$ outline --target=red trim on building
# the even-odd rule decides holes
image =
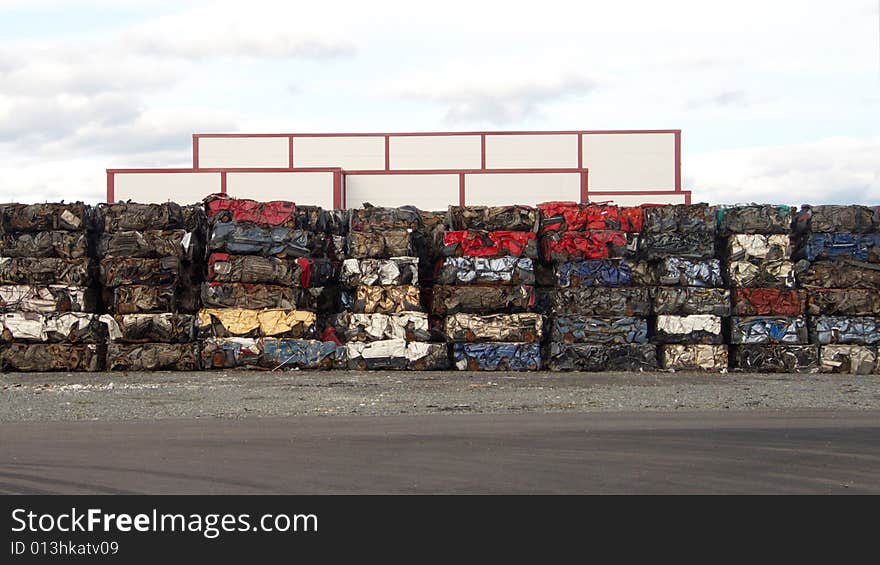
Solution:
[[[221,171],[220,173],[221,187],[221,193],[226,195],[227,191],[227,172],[225,171]]]
[[[342,171],[341,167],[306,167],[293,169],[287,168],[224,168],[202,168],[198,169],[192,168],[133,168],[107,169],[108,172],[119,173],[195,173],[220,173],[224,172],[231,173],[250,173],[279,172],[291,173],[310,172],[327,172]]]
[[[345,170],[345,174],[364,175],[403,175],[426,174],[474,174],[478,173],[485,174],[508,174],[512,173],[517,174],[540,173],[548,174],[567,173],[580,173],[588,169],[578,168],[558,168],[554,169],[538,168],[513,168],[509,169],[412,169],[390,170],[375,170],[371,169],[357,170]],[[288,172],[294,172],[304,170],[302,169],[297,169]]]
[[[686,194],[690,194],[690,191],[662,190],[652,190],[649,189],[645,190],[616,190],[612,191],[606,190],[590,190],[589,195],[602,195],[602,196],[619,194],[620,195],[667,195]]]
[[[294,167],[294,140],[293,136],[288,138],[289,146],[289,166],[292,170]]]
[[[193,134],[193,168],[198,170],[199,166],[199,137],[197,134]]]
[[[675,147],[674,151],[675,155],[675,190],[680,191],[682,190],[681,181],[682,183],[681,174],[681,131],[679,130],[674,134],[675,143]]]
[[[115,201],[115,174],[107,170],[106,193],[107,202],[111,203]]]
[[[469,131],[415,132],[369,132],[347,133],[338,132],[318,133],[200,133],[192,134],[196,137],[231,138],[258,137],[373,137],[396,136],[452,136],[475,135],[533,135],[588,134],[671,134],[680,133],[681,129],[645,129],[643,130],[544,130],[540,131],[530,130],[504,131]]]
[[[466,199],[465,196],[465,173],[459,173],[459,206],[465,206]]]
[[[340,209],[344,206],[343,202],[342,171],[334,171],[333,176],[333,205],[334,209]]]
[[[588,178],[588,171],[584,170],[581,174],[580,183],[580,203],[589,203]]]
[[[577,164],[578,168],[583,168],[583,135],[579,133],[577,136]]]
[[[486,134],[481,134],[481,169],[485,170],[487,168],[486,161]]]
[[[385,164],[384,162],[385,167],[385,171],[390,171],[390,135],[385,135],[384,138]]]

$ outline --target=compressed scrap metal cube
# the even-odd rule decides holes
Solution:
[[[633,277],[633,267],[630,262],[624,260],[604,259],[586,260],[561,263],[554,266],[556,287],[600,286],[627,286],[634,284]]]
[[[382,313],[387,314],[414,311],[422,311],[419,287],[407,285],[401,286],[385,285],[387,286],[361,286],[357,287],[351,310],[358,313]]]
[[[260,361],[263,367],[273,369],[300,369],[323,370],[345,368],[347,359],[346,348],[332,341],[326,341],[278,338],[261,338],[260,343],[263,353]]]
[[[733,315],[740,316],[772,315],[791,316],[803,315],[805,311],[806,299],[806,292],[802,290],[790,290],[775,288],[736,288],[733,297],[734,302]]]
[[[305,230],[282,227],[262,227],[250,224],[218,223],[211,230],[207,245],[208,251],[242,255],[251,255],[272,256],[285,258],[308,257],[322,257],[326,255],[327,240],[325,234],[316,234]]]
[[[660,234],[672,232],[687,233],[703,232],[714,236],[716,229],[715,211],[705,203],[699,204],[692,204],[653,206],[644,208],[644,232],[652,234]]]
[[[728,367],[728,345],[692,344],[668,344],[659,347],[659,359],[661,368],[667,370],[700,370],[716,372],[725,372]]]
[[[411,239],[414,253],[420,260],[419,266],[420,276],[426,281],[430,281],[433,274],[433,268],[436,261],[442,256],[444,244],[445,224],[447,212],[433,212],[420,211],[422,224],[420,228],[412,232]]]
[[[444,246],[442,252],[443,256],[500,257],[505,256],[539,258],[538,250],[537,237],[534,232],[510,231],[486,231],[464,230],[462,231],[449,231],[444,234],[443,239]]]
[[[614,230],[595,230],[583,232],[566,232],[550,234],[542,237],[541,242],[544,259],[551,262],[564,262],[588,259],[598,259],[635,256],[639,243],[638,235]]]
[[[454,343],[452,345],[453,363],[458,370],[482,371],[519,371],[540,370],[542,365],[539,343]]]
[[[365,204],[363,208],[350,210],[350,232],[381,232],[395,230],[412,231],[421,227],[421,215],[418,209],[412,206],[404,206],[396,208],[380,207],[375,207]]]
[[[866,233],[876,232],[880,226],[880,219],[876,210],[867,206],[851,205],[828,205],[812,206],[806,205],[795,215],[794,226],[796,232],[832,233],[837,232]]]
[[[747,372],[774,373],[816,373],[819,369],[819,347],[815,345],[774,345],[749,344],[734,346],[731,353],[733,366]]]
[[[788,344],[808,344],[808,333],[804,317],[758,316],[750,316],[748,317],[731,317],[731,332],[730,343],[735,344],[771,344],[775,343]]]
[[[413,249],[411,232],[407,230],[389,230],[378,232],[351,232],[348,237],[348,256],[355,258],[387,258],[413,255]]]
[[[214,253],[209,257],[208,266],[208,279],[217,282],[236,282],[274,284],[288,286],[302,286],[303,278],[303,271],[300,264],[297,260],[285,259],[274,257],[265,257],[250,255],[230,255],[223,253]]]
[[[731,310],[730,290],[719,288],[689,287],[670,287],[658,287],[651,289],[653,314],[682,315],[709,314],[725,317],[730,316]]]
[[[207,338],[201,342],[201,368],[206,369],[235,368],[243,367],[247,368],[260,366],[262,361],[262,347],[259,339],[247,338],[229,337],[231,338]]]
[[[439,266],[434,280],[439,284],[476,284],[483,283],[506,284],[535,284],[535,273],[533,260],[528,258],[506,257],[495,258],[473,257],[446,257]]]
[[[766,261],[759,264],[747,261],[732,261],[727,264],[727,276],[731,286],[736,287],[743,287],[762,288],[767,287],[792,288],[796,286],[794,263],[787,260],[777,260],[773,261]]]
[[[714,344],[722,344],[723,340],[721,317],[709,314],[699,314],[686,316],[670,315],[657,315],[654,336],[654,340],[659,343]]]
[[[99,231],[109,232],[128,231],[163,230],[190,229],[196,227],[187,223],[195,219],[191,212],[173,202],[155,204],[126,203],[119,203],[99,204],[95,211],[97,227]]]
[[[223,223],[239,222],[265,226],[282,227],[294,229],[298,227],[297,207],[293,202],[285,201],[278,201],[258,202],[253,200],[232,198],[222,195],[211,195],[204,200],[205,210],[209,223],[214,226]]]
[[[570,231],[603,230],[620,230],[628,232],[637,232],[641,231],[643,220],[642,208],[636,207],[621,208],[615,205],[605,204],[581,204],[574,202],[561,202],[555,201],[541,203],[536,207],[540,210],[541,218],[539,231],[540,235]]]
[[[448,210],[447,225],[451,230],[475,230],[494,231],[499,230],[522,231],[537,231],[539,212],[534,208],[518,205],[492,207],[482,206],[450,206]]]
[[[753,204],[719,208],[717,213],[718,227],[719,234],[724,237],[734,234],[786,234],[791,233],[794,208],[786,205],[763,205]]]
[[[880,343],[880,325],[877,317],[826,316],[812,316],[810,320],[810,342],[824,345],[833,344],[874,345]]]
[[[390,314],[363,314],[344,312],[331,317],[331,324],[337,336],[345,342],[366,342],[393,339],[404,339],[408,341],[428,341],[431,337],[429,326],[428,314],[420,312],[405,312]]]
[[[318,206],[298,205],[296,208],[296,228],[318,233],[343,236],[348,233],[350,218],[350,210],[325,210]]]
[[[130,257],[150,258],[177,257],[181,259],[192,259],[196,244],[193,237],[192,233],[185,230],[146,230],[144,231],[125,231],[100,234],[97,243],[97,256],[102,257]]]
[[[10,343],[0,345],[0,370],[7,371],[45,372],[52,371],[86,371],[91,372],[103,370],[105,346],[101,344],[39,343]]]
[[[448,350],[446,344],[436,343],[410,342],[400,339],[391,339],[382,341],[366,342],[349,342],[345,347],[347,352],[349,369],[358,370],[444,370],[449,368]]]
[[[550,371],[587,371],[591,372],[608,371],[635,371],[654,370],[658,368],[657,360],[656,345],[647,343],[638,343],[615,345],[600,345],[584,343],[560,343],[552,342],[548,348],[549,354],[545,364]]]
[[[844,288],[846,289],[811,289],[807,291],[807,312],[812,315],[866,316],[872,316],[880,314],[880,291],[864,289]]]
[[[77,259],[88,257],[88,240],[86,232],[82,231],[76,232],[58,230],[29,233],[19,233],[11,235],[0,235],[0,257],[20,257]]]
[[[45,314],[30,312],[10,312],[0,314],[0,341],[18,341],[84,343],[98,343],[103,341],[106,337],[105,327],[99,322],[97,314],[73,312]]]
[[[810,261],[823,260],[848,259],[859,261],[875,263],[880,262],[880,234],[826,233],[816,233],[807,236],[800,244],[795,255],[796,258]]]
[[[196,316],[189,314],[166,313],[159,313],[115,315],[101,315],[99,319],[106,326],[110,341],[127,343],[148,343],[152,342],[171,343],[188,343],[196,340]]]
[[[216,309],[204,308],[198,311],[197,325],[199,336],[203,338],[212,337],[283,337],[300,338],[316,335],[316,313],[307,311],[291,309],[254,310],[250,309]]]
[[[393,257],[388,259],[346,259],[342,264],[339,279],[339,284],[349,288],[365,285],[419,285],[419,257]]]
[[[339,310],[340,294],[338,288],[330,286],[303,288],[263,284],[207,282],[201,286],[201,300],[204,307],[219,308],[237,308],[260,309],[272,308],[309,310],[317,312],[331,312]]]
[[[660,261],[657,267],[657,278],[660,285],[669,285],[703,287],[724,287],[724,282],[721,272],[721,263],[718,259],[700,260],[693,260],[676,257],[669,257]]]
[[[798,283],[805,288],[858,288],[880,290],[880,269],[876,264],[848,261],[819,261],[811,263],[802,259],[795,264],[795,270]]]
[[[660,260],[670,256],[675,256],[694,259],[710,259],[715,257],[715,233],[702,231],[682,232],[669,231],[671,232],[649,233],[643,234],[640,239],[639,248],[639,256],[645,260]]]
[[[149,285],[153,286],[174,285],[179,281],[183,267],[179,258],[175,257],[151,258],[120,258],[106,258],[100,261],[99,278],[100,284],[105,287],[115,287],[123,285]]]
[[[105,302],[112,313],[119,314],[178,312],[177,291],[174,285],[153,286],[145,285],[123,285],[107,290]]]
[[[586,343],[600,345],[612,345],[647,342],[648,324],[646,318],[632,317],[601,317],[579,316],[556,316],[551,319],[551,342]]]
[[[834,373],[857,374],[862,375],[875,373],[877,369],[877,348],[872,346],[854,345],[824,345],[819,348],[819,367],[821,373]]]
[[[189,343],[143,343],[129,344],[110,341],[107,350],[107,371],[155,371],[160,370],[191,371],[199,369],[199,347],[197,342]]]
[[[536,295],[534,287],[527,285],[466,286],[438,285],[433,288],[432,311],[433,315],[444,316],[462,312],[471,313],[498,312],[526,312],[534,309],[536,302]]]
[[[541,341],[543,322],[541,314],[531,313],[493,314],[481,315],[477,314],[458,313],[447,317],[445,321],[445,332],[448,342],[476,342],[480,341],[503,342],[523,342],[532,343]]]
[[[75,286],[89,286],[93,280],[93,271],[90,259],[86,258],[73,259],[20,257],[18,258],[0,257],[0,284],[16,284],[37,285],[60,284]]]
[[[0,204],[0,233],[14,234],[24,232],[40,232],[60,230],[69,231],[83,231],[92,227],[92,217],[90,207],[81,202],[69,203],[13,204]]]
[[[639,287],[607,287],[583,287],[579,288],[567,288],[559,289],[554,293],[552,308],[554,315],[619,316],[646,316],[651,314],[651,289]]]
[[[780,234],[763,235],[757,234],[735,234],[728,239],[728,261],[746,261],[759,263],[766,261],[787,260],[791,258],[792,250],[791,239],[788,235]]]
[[[33,285],[0,285],[0,311],[14,311],[43,313],[64,312],[94,312],[96,308],[97,295],[93,288],[58,285],[37,286]]]

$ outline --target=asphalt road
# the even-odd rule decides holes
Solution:
[[[237,420],[216,418],[109,421],[10,422],[0,426],[0,493],[512,493],[880,493],[880,410],[791,410],[761,411],[469,414],[255,418]]]

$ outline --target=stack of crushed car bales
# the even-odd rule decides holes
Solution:
[[[319,335],[318,314],[337,311],[338,303],[338,260],[344,257],[345,212],[326,211],[314,206],[299,206],[287,201],[260,202],[214,194],[204,202],[209,227],[207,273],[207,280],[202,287],[202,308],[198,313],[197,326],[202,345],[202,364],[205,368],[261,367],[267,369],[293,368],[300,369],[327,369],[345,367],[345,350],[338,341]]]
[[[804,206],[796,216],[794,224],[797,241],[796,257],[798,261],[795,267],[800,285],[805,288],[811,342],[819,345],[819,370],[823,372],[862,374],[874,373],[877,369],[877,345],[880,339],[877,317],[880,311],[880,219],[876,209],[863,206],[830,206]]]
[[[449,367],[445,344],[430,343],[428,315],[423,309],[419,284],[420,260],[416,253],[417,241],[423,254],[430,253],[430,231],[424,231],[421,212],[413,207],[390,208],[374,207],[367,204],[362,208],[350,211],[348,258],[343,262],[340,277],[344,310],[335,316],[331,324],[336,336],[345,342],[349,368],[363,370],[441,370]]]
[[[733,315],[730,328],[731,366],[744,371],[757,372],[815,372],[818,368],[818,349],[808,344],[805,310],[805,294],[796,288],[791,241],[792,208],[784,205],[757,205],[753,204],[720,208],[717,214],[719,234],[723,239],[726,272],[733,294]]]
[[[100,317],[108,330],[107,370],[195,370],[199,368],[199,349],[195,334],[194,314],[198,307],[198,288],[202,275],[205,219],[200,206],[181,206],[175,203],[151,204],[121,202],[99,206],[96,211],[97,238],[96,253],[100,261],[100,277],[104,307],[108,313]]]
[[[650,285],[654,283],[654,274],[647,264],[636,260],[644,216],[641,207],[621,207],[604,204],[579,204],[571,202],[549,202],[538,205],[542,215],[540,230],[543,259],[552,265],[555,288],[550,299],[550,342],[547,348],[547,366],[552,370],[604,371],[609,370],[643,370],[657,367],[656,347],[648,341],[648,316],[651,311]]]
[[[68,204],[54,203],[29,205],[17,204],[0,205],[0,317],[0,369],[16,371],[96,371],[104,368],[105,343],[104,329],[96,317],[97,299],[89,232],[92,227],[92,210],[82,202]]]
[[[432,307],[434,313],[444,318],[445,339],[452,344],[452,356],[455,367],[460,370],[486,371],[503,370],[517,371],[538,370],[542,365],[540,350],[543,326],[542,316],[535,312],[535,262],[539,254],[537,238],[538,211],[534,208],[516,205],[499,207],[472,206],[450,206],[443,241],[443,258],[437,265]]]
[[[723,327],[725,319],[730,315],[730,293],[725,287],[720,264],[715,251],[716,225],[714,210],[705,204],[679,205],[646,207],[643,235],[640,255],[653,266],[657,284],[652,296],[652,310],[655,315],[652,340],[659,345],[659,359],[661,368],[673,370],[693,370],[726,371],[728,366],[728,349],[725,343]]]

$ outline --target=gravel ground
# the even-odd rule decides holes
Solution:
[[[35,374],[11,373],[0,375],[0,422],[31,421],[158,419],[169,418],[236,418],[312,415],[375,415],[473,413],[653,411],[697,410],[880,409],[880,376],[665,373],[566,373],[370,372],[226,372],[74,373]]]

